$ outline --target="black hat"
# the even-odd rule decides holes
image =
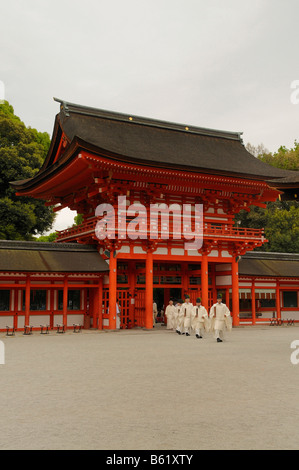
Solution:
[[[184,303],[182,299],[181,299],[177,302],[181,304]]]
[[[189,298],[190,300],[190,297],[187,293],[185,296],[185,299]]]
[[[217,294],[217,299],[222,299],[222,294],[220,293]]]
[[[196,303],[201,303],[201,298],[197,298],[196,301]]]

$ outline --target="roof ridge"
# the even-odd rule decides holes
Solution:
[[[41,251],[97,251],[93,245],[86,245],[74,243],[66,243],[44,242],[33,241],[17,240],[0,240],[0,249],[28,250]]]
[[[202,127],[186,124],[168,121],[123,113],[87,106],[76,104],[54,97],[53,99],[61,104],[60,109],[68,117],[72,111],[73,113],[80,114],[127,122],[129,121],[133,124],[145,125],[160,128],[185,132],[196,134],[205,135],[235,140],[243,143],[241,136],[244,132],[237,132],[220,130]]]
[[[257,252],[252,251],[245,254],[241,256],[241,258],[245,258],[264,259],[279,259],[283,260],[284,259],[288,259],[292,258],[297,261],[298,259],[299,261],[299,253],[289,253],[273,252],[269,252],[255,251]]]

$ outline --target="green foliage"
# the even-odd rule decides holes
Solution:
[[[42,165],[48,150],[50,143],[50,136],[46,133],[41,133],[36,130],[26,126],[14,113],[13,107],[6,101],[0,105],[0,218],[1,222],[0,233],[0,239],[7,239],[30,240],[38,233],[42,233],[51,228],[55,216],[50,208],[45,206],[42,201],[27,197],[20,197],[16,196],[14,190],[10,187],[9,182],[31,178],[37,173]]]
[[[252,206],[250,212],[242,211],[236,215],[235,221],[240,227],[264,228],[265,232],[265,236],[269,241],[257,250],[263,251],[280,252],[299,252],[299,207],[297,201],[277,201],[268,203],[266,209]],[[278,151],[272,154],[261,143],[257,148],[248,143],[246,147],[249,152],[264,162],[275,167],[290,170],[299,170],[299,143],[295,140],[293,148],[289,149],[282,145]]]
[[[242,211],[235,217],[240,227],[263,228],[265,237],[269,241],[256,250],[258,251],[279,252],[294,253],[299,251],[299,208],[296,202],[277,201],[266,204],[268,208],[264,209],[254,206],[250,207],[250,212]]]
[[[265,148],[263,144],[259,144],[257,147],[249,143],[246,144],[246,149],[253,155],[262,161],[272,166],[283,169],[292,170],[299,170],[299,144],[295,139],[293,148],[289,149],[282,145],[276,152],[272,153]]]
[[[58,235],[56,232],[53,232],[48,235],[43,235],[36,239],[37,242],[54,242],[56,239]]]
[[[292,206],[287,209],[277,208],[273,210],[266,208],[266,218],[265,237],[269,240],[268,247],[266,247],[266,251],[282,252],[287,252],[294,253],[299,252],[299,207]]]
[[[77,214],[74,218],[74,225],[76,225],[74,226],[79,225],[83,223],[83,214]]]
[[[295,140],[293,148],[289,149],[288,150],[285,146],[281,146],[276,153],[272,154],[273,153],[264,153],[259,155],[258,158],[264,162],[278,168],[290,170],[299,170],[299,143]]]

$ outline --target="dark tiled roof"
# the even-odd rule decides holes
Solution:
[[[279,253],[257,252],[250,252],[242,256],[238,266],[239,275],[261,276],[278,277],[299,277],[299,254],[287,253]]]
[[[155,165],[163,164],[171,168],[180,168],[184,167],[189,169],[220,172],[262,179],[278,178],[290,176],[293,172],[276,168],[257,159],[248,152],[243,145],[240,132],[229,132],[197,127],[190,125],[173,123],[136,116],[132,116],[78,105],[61,101],[61,109],[58,119],[63,130],[71,142],[76,137],[92,145],[119,155],[130,161],[146,162]]]
[[[2,240],[0,243],[0,271],[37,272],[103,272],[109,270],[108,264],[102,258],[95,247],[76,244],[63,244],[35,242],[17,241],[10,241]]]
[[[299,171],[293,171],[292,174],[289,175],[285,177],[278,179],[279,180],[275,179],[273,181],[275,183],[286,185],[289,184],[293,186],[294,185],[298,187],[299,181]],[[270,181],[272,182],[272,180]]]

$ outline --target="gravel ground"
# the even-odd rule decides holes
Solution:
[[[5,364],[0,366],[1,389],[0,393],[1,413],[0,449],[90,449],[121,450],[272,449],[299,449],[299,399],[299,366],[291,363],[291,342],[299,338],[299,327],[275,327],[263,326],[234,328],[223,343],[217,343],[210,334],[203,339],[181,336],[158,325],[152,332],[141,329],[111,332],[86,330],[78,334],[73,333],[41,335],[38,331],[27,337],[18,332],[14,337],[6,337],[5,333],[0,334],[5,347]]]

